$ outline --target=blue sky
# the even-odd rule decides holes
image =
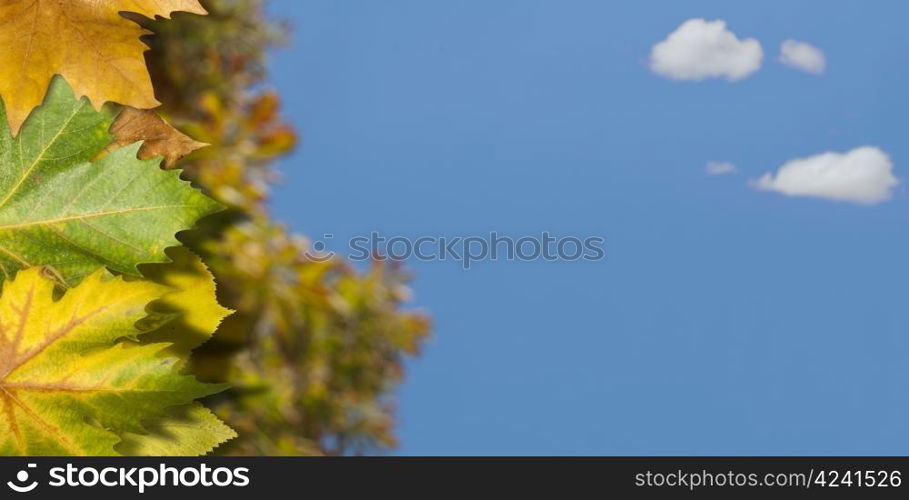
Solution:
[[[343,251],[347,239],[377,231],[388,236],[524,234],[603,236],[608,256],[600,262],[481,262],[467,272],[452,262],[408,262],[416,277],[414,306],[432,312],[437,329],[423,356],[409,365],[408,380],[399,394],[401,450],[405,454],[901,454],[909,452],[909,343],[906,302],[909,297],[909,240],[906,186],[895,186],[890,200],[866,205],[757,190],[748,183],[796,158],[870,145],[888,154],[895,177],[909,181],[906,96],[909,83],[905,2],[777,1],[604,2],[597,0],[300,0],[273,3],[273,14],[291,20],[296,30],[292,45],[271,58],[272,84],[285,95],[286,114],[304,134],[302,149],[281,164],[285,181],[273,204],[276,214],[307,235],[335,234],[328,246]],[[739,39],[757,38],[765,52],[760,70],[741,80],[677,81],[655,74],[649,66],[651,48],[690,18],[722,19]],[[824,51],[828,63],[823,76],[798,71],[777,62],[781,41],[791,38],[808,42]],[[707,175],[709,161],[733,162],[738,173]]]

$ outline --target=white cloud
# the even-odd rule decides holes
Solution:
[[[656,73],[672,79],[701,81],[707,78],[725,78],[731,81],[741,80],[751,75],[760,68],[764,52],[759,42],[752,38],[741,40],[727,28],[724,20],[708,21],[698,18],[685,21],[664,40],[653,46],[650,58],[650,69]]]
[[[810,73],[817,74],[823,74],[826,67],[826,58],[824,53],[820,49],[808,43],[789,39],[781,43],[781,52],[779,57],[779,61],[784,64],[793,68]]]
[[[893,165],[888,155],[877,147],[863,146],[844,153],[828,152],[806,158],[791,160],[783,165],[775,174],[767,173],[753,184],[758,189],[778,192],[790,196],[804,196],[851,202],[862,204],[876,204],[890,199],[892,190],[899,182],[892,173]]]
[[[730,162],[710,162],[706,165],[705,169],[708,174],[715,175],[722,175],[735,173],[738,171],[736,166]]]

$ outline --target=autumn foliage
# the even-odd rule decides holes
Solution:
[[[429,329],[426,317],[401,309],[408,296],[406,275],[399,268],[378,264],[360,272],[339,259],[316,263],[304,257],[308,242],[269,218],[268,187],[278,179],[272,164],[297,144],[297,133],[281,119],[278,96],[261,88],[264,53],[285,34],[282,28],[263,19],[261,0],[14,1],[0,5],[0,37],[7,49],[0,57],[0,93],[6,108],[0,124],[0,275],[0,454],[144,455],[253,454],[339,454],[378,451],[395,445],[393,390],[402,377],[404,358],[417,352]]]

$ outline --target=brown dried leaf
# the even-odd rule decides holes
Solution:
[[[131,107],[125,107],[110,127],[110,131],[115,137],[115,141],[110,147],[114,149],[144,140],[143,145],[139,151],[139,158],[145,160],[157,157],[164,157],[164,168],[171,168],[183,157],[199,149],[209,145],[194,140],[173,127],[153,111],[136,109]]]

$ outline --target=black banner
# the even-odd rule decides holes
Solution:
[[[909,487],[904,485],[909,458],[656,458],[632,457],[594,458],[255,458],[0,458],[0,498],[225,498],[250,498],[254,495],[330,498],[369,497],[384,498],[407,497],[436,498],[439,494],[467,498],[514,498],[525,495],[540,498],[740,498],[743,494],[760,498],[907,498]]]

